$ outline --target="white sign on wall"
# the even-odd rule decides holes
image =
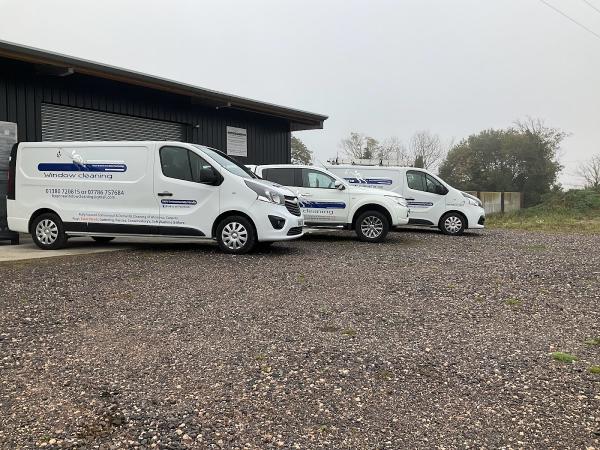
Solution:
[[[227,126],[226,130],[227,136],[227,154],[232,156],[236,156],[247,157],[247,130],[242,128],[233,127]]]

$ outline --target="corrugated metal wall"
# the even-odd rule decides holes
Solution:
[[[63,77],[44,75],[44,68],[37,68],[30,64],[0,58],[0,121],[17,122],[20,141],[42,141],[41,107],[42,103],[61,105],[127,115],[143,118],[181,123],[185,125],[186,141],[211,146],[226,152],[226,126],[233,126],[247,129],[248,141],[248,158],[239,158],[241,162],[251,164],[284,163],[291,161],[291,138],[288,122],[282,119],[236,110],[192,104],[189,98],[175,94],[160,92],[145,88],[78,74]]]

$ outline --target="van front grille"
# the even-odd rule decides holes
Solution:
[[[296,216],[301,216],[301,213],[297,197],[289,196],[285,196],[285,205],[288,211],[292,214]]]

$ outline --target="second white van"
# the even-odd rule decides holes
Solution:
[[[401,195],[390,192],[383,192],[366,189],[349,184],[334,174],[320,167],[301,165],[281,164],[283,165],[261,165],[254,167],[254,172],[262,178],[284,186],[297,193],[304,214],[307,227],[354,229],[360,240],[368,242],[380,242],[384,240],[389,230],[394,227],[407,224],[409,220],[409,208]]]
[[[424,169],[409,167],[366,166],[352,165],[332,165],[327,167],[329,171],[343,178],[352,185],[394,192],[405,197],[411,210],[409,224],[437,227],[445,234],[452,235],[461,235],[465,229],[484,229],[485,213],[482,203],[478,198],[454,188],[438,177]]]
[[[174,237],[215,239],[222,250],[229,253],[247,253],[258,244],[299,238],[303,233],[304,220],[296,195],[289,190],[257,178],[252,172],[220,151],[204,146],[178,142],[40,142],[15,144],[11,152],[7,201],[8,225],[11,230],[31,234],[36,245],[43,249],[56,249],[64,246],[69,236],[91,236],[97,241],[111,241],[115,236]]]

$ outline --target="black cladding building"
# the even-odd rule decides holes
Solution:
[[[288,163],[291,156],[291,131],[321,129],[326,116],[275,105],[205,89],[101,64],[0,41],[0,121],[17,123],[18,141],[160,140],[176,140],[201,144],[228,151],[228,137],[238,137],[237,154],[241,162],[248,164]],[[246,157],[240,155],[239,138],[246,142]]]

